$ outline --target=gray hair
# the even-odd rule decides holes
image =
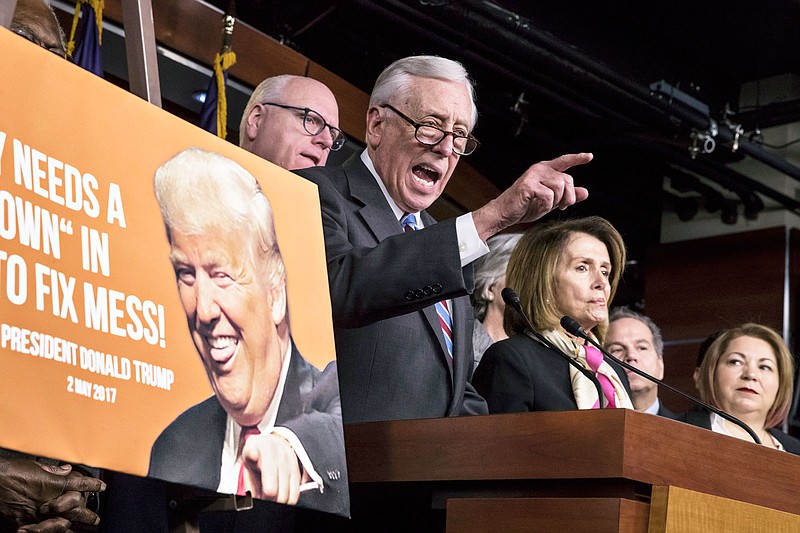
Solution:
[[[245,132],[248,117],[253,108],[257,105],[263,102],[268,101],[280,100],[284,89],[293,79],[300,78],[300,76],[285,74],[267,78],[260,83],[255,89],[247,103],[240,122],[239,132],[240,136],[240,147],[246,137]]]
[[[611,313],[609,319],[609,325],[615,321],[624,318],[630,318],[639,321],[648,327],[652,335],[654,344],[654,348],[659,358],[663,357],[664,344],[660,328],[648,317],[624,306],[615,308]]]
[[[285,268],[277,242],[271,205],[253,176],[236,162],[219,154],[192,147],[181,152],[156,170],[154,181],[155,194],[170,241],[172,231],[187,235],[201,235],[217,231],[237,234],[246,239],[254,261],[263,260],[266,275],[273,287],[285,282]]]
[[[379,106],[390,102],[393,97],[406,95],[410,89],[411,81],[411,76],[444,80],[463,83],[468,90],[472,109],[472,122],[470,129],[474,128],[477,122],[478,116],[474,86],[464,66],[460,62],[437,56],[411,56],[395,61],[382,72],[377,79],[370,98],[369,107]]]
[[[514,248],[523,235],[519,233],[511,233],[497,235],[488,239],[487,244],[491,251],[474,262],[475,287],[471,297],[472,304],[474,309],[475,317],[482,322],[487,312],[489,291],[490,287],[502,276],[506,273],[508,261]]]

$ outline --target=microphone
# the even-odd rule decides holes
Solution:
[[[740,420],[680,390],[613,356],[591,337],[586,332],[573,317],[563,316],[560,321],[561,326],[569,333],[575,336],[580,337],[589,342],[601,351],[605,358],[609,358],[617,363],[624,368],[658,385],[666,388],[684,398],[716,414],[740,427],[749,434],[756,444],[762,444],[761,440],[753,430],[746,424]]]
[[[579,371],[594,384],[597,389],[599,402],[602,408],[608,403],[603,393],[601,385],[595,374],[581,365],[569,355],[563,352],[548,339],[536,331],[529,319],[522,309],[519,297],[515,290],[509,287],[505,287],[501,292],[501,296],[506,304],[516,310],[524,320],[526,324],[538,341],[554,351]]]

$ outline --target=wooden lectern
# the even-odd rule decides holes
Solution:
[[[617,410],[531,413],[443,419],[397,421],[347,425],[345,430],[354,530],[471,532],[476,531],[642,532],[709,531],[800,531],[800,457],[777,451],[664,418],[621,409]],[[745,521],[753,527],[740,528]]]

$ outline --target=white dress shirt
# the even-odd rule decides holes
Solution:
[[[655,401],[646,409],[642,412],[650,414],[657,415],[660,408],[660,400],[656,397]]]
[[[456,224],[457,239],[462,267],[474,261],[489,252],[488,246],[480,238],[472,218],[472,212],[457,217]],[[399,222],[406,213],[398,207],[382,180],[378,175],[367,151],[365,149],[360,156],[362,161],[373,176],[396,217]],[[419,230],[425,226],[418,213],[414,213]]]
[[[713,431],[724,435],[733,436],[728,430],[724,419],[715,413],[710,413],[712,430]],[[772,440],[777,449],[781,451],[785,451],[783,445],[775,438],[770,434],[768,435]]]
[[[272,400],[258,427],[261,434],[274,434],[286,439],[297,456],[306,474],[310,477],[311,481],[300,486],[300,492],[316,488],[322,493],[324,485],[321,477],[315,470],[312,463],[299,439],[289,428],[274,425],[283,393],[291,356],[291,343],[288,343],[286,352],[283,359],[280,378]],[[217,492],[228,494],[235,494],[237,490],[238,480],[242,462],[237,450],[242,428],[228,415],[224,442],[220,474],[220,483]]]

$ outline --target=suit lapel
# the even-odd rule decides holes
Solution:
[[[301,395],[303,388],[304,377],[301,373],[301,357],[292,339],[291,342],[291,354],[282,396],[280,401],[275,423],[277,425],[301,415],[303,411],[303,399]]]
[[[351,197],[364,206],[359,209],[359,213],[378,243],[391,236],[399,234],[403,231],[374,177],[363,163],[358,154],[351,157],[342,167],[345,172]],[[440,355],[446,363],[450,371],[451,383],[453,376],[452,361],[447,353],[444,337],[435,308],[432,304],[431,306],[424,308],[421,312],[438,341]],[[424,211],[419,214],[426,227],[436,223],[435,219]],[[454,320],[453,328],[458,327]]]
[[[358,212],[365,224],[373,234],[378,243],[390,236],[401,233],[402,229],[374,177],[362,162],[357,153],[343,165],[351,197],[363,205]]]
[[[473,311],[468,298],[462,297],[452,299],[453,307],[452,311],[453,329],[453,347],[454,381],[456,386],[456,390],[463,390],[464,382],[468,373],[464,368],[469,362],[473,355],[471,351],[466,349],[471,345],[472,328],[467,327],[467,318]]]
[[[224,444],[227,421],[227,415],[216,395],[206,400],[203,414],[200,418],[209,424],[202,430],[202,436],[198,434],[195,445],[204,451],[197,452],[194,460],[198,462],[203,472],[201,479],[209,480],[208,488],[216,490],[220,483],[220,477],[222,461],[222,452]],[[209,461],[205,458],[214,458]]]

